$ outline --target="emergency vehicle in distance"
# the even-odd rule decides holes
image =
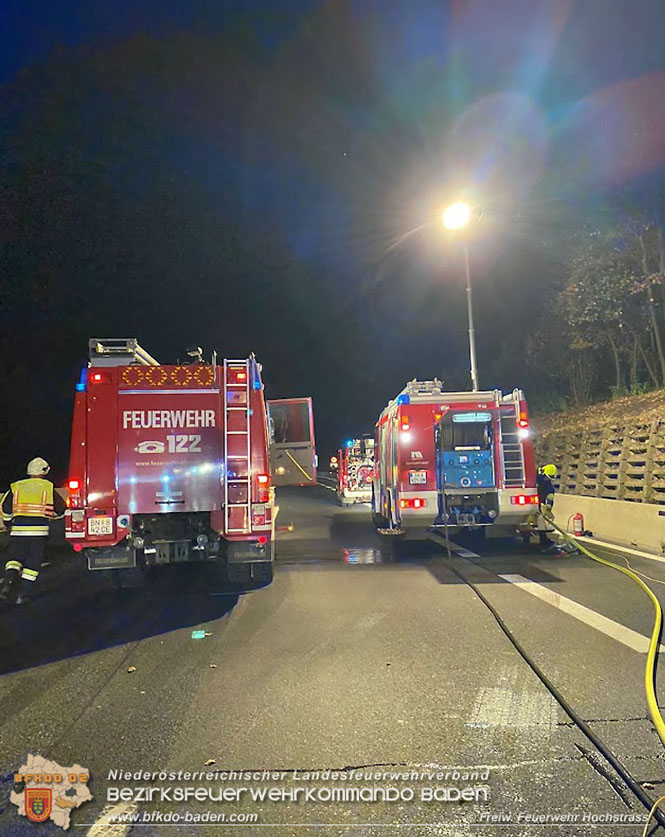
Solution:
[[[448,527],[453,530],[483,528],[488,536],[512,535],[537,506],[536,467],[530,434],[528,410],[523,392],[517,389],[505,395],[498,390],[478,392],[445,392],[441,381],[412,381],[382,412],[376,425],[375,463],[372,498],[372,513],[375,526],[384,533],[399,533],[414,528]]]
[[[269,400],[267,403],[272,433],[270,448],[270,459],[272,484],[276,486],[292,486],[317,485],[317,459],[314,436],[313,408],[311,397]]]
[[[76,387],[70,456],[69,505],[65,520],[65,536],[76,552],[84,552],[90,570],[105,574],[117,586],[133,586],[149,567],[181,562],[210,561],[225,569],[230,581],[238,583],[265,582],[272,580],[274,553],[273,491],[269,479],[269,430],[259,363],[254,357],[218,362],[215,354],[211,364],[161,365],[132,339],[93,339],[89,343],[89,363]]]
[[[372,482],[374,466],[374,439],[370,436],[364,436],[360,438],[348,440],[338,453],[337,490],[337,497],[342,506],[371,501],[372,493]]]

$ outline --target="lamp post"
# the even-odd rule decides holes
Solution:
[[[466,287],[470,370],[473,392],[479,391],[476,356],[475,331],[473,315],[472,292],[468,241],[464,240],[463,246]],[[442,221],[445,228],[452,231],[462,229],[467,226],[471,217],[471,207],[463,202],[456,202],[449,205],[443,212]]]

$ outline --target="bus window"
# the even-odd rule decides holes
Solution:
[[[317,460],[315,448],[312,403],[311,398],[297,398],[267,401],[272,431],[271,452],[271,470],[273,485],[277,486],[294,485],[315,485]]]
[[[311,442],[308,402],[304,401],[289,401],[287,402],[270,402],[270,413],[274,428],[274,439],[277,444],[299,442]]]

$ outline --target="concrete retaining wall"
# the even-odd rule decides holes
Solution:
[[[660,554],[665,554],[665,509],[662,505],[632,502],[568,494],[557,494],[554,502],[555,522],[564,529],[571,529],[570,516],[580,511],[584,517],[584,528],[592,531],[594,536],[602,540],[614,541],[624,545]]]

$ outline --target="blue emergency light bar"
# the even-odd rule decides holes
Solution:
[[[396,400],[396,405],[410,404],[410,397],[408,394],[404,393],[398,396]]]
[[[83,367],[81,371],[80,377],[77,383],[75,388],[77,392],[86,392],[87,376],[87,368]]]

